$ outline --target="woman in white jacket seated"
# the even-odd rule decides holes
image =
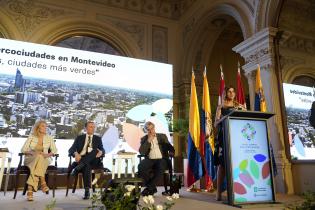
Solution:
[[[25,155],[24,163],[30,170],[30,175],[27,181],[28,186],[27,195],[27,201],[33,201],[33,191],[38,191],[38,184],[40,180],[41,190],[46,193],[49,189],[46,183],[45,178],[45,174],[49,164],[50,164],[53,155],[57,153],[57,149],[53,137],[46,134],[46,130],[47,126],[46,122],[44,120],[40,120],[36,122],[30,135],[27,139],[23,147],[22,146],[22,151]]]

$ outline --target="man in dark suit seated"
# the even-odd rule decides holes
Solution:
[[[147,130],[148,134],[144,136],[141,140],[141,145],[139,150],[140,154],[146,157],[139,163],[138,167],[138,171],[139,175],[144,181],[146,188],[142,192],[142,196],[152,195],[157,192],[156,183],[160,178],[163,174],[163,171],[169,167],[167,167],[169,156],[169,154],[174,154],[175,151],[173,146],[169,142],[166,135],[161,133],[155,133],[155,125],[151,122],[147,122],[145,125],[145,129]],[[153,177],[152,174],[152,170],[153,172]]]
[[[86,130],[86,134],[81,135],[77,136],[73,144],[69,150],[69,155],[74,156],[76,161],[72,164],[73,171],[72,169],[71,173],[72,176],[76,176],[79,172],[83,172],[83,179],[85,191],[83,199],[89,199],[90,195],[91,181],[91,166],[98,166],[102,167],[102,163],[100,157],[106,154],[102,144],[102,140],[99,136],[95,135],[94,136],[95,124],[93,121],[88,121],[85,125]]]

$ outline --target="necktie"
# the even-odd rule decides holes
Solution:
[[[91,136],[88,136],[88,141],[86,149],[86,155],[88,153],[88,149],[91,142]]]

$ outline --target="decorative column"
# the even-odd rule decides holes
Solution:
[[[242,67],[248,80],[250,95],[251,110],[254,110],[255,88],[257,64],[259,64],[261,69],[261,78],[267,104],[267,111],[276,114],[273,118],[268,121],[268,126],[270,141],[272,145],[276,161],[278,174],[275,178],[275,187],[277,192],[292,194],[294,194],[291,164],[286,157],[284,144],[289,140],[284,139],[283,131],[283,124],[281,116],[281,110],[278,80],[276,74],[277,68],[275,60],[274,39],[278,29],[269,27],[262,30],[233,48],[233,50],[241,55],[245,60],[245,65]]]
[[[190,80],[188,79],[182,79],[182,80],[179,84],[177,83],[174,84],[174,88],[173,93],[174,91],[173,100],[173,116],[174,120],[183,119],[188,118],[186,109],[187,110],[188,110],[191,87]],[[187,157],[183,156],[183,154],[187,152],[186,150],[186,146],[187,138],[184,136],[179,135],[179,133],[173,132],[173,144],[175,148],[174,168],[175,172],[184,172],[184,170],[183,159]]]

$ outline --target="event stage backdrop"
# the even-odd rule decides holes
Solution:
[[[290,146],[291,158],[297,160],[315,160],[315,129],[310,125],[309,118],[311,106],[313,101],[315,101],[315,94],[313,88],[303,86],[288,84],[283,83],[283,87],[284,91],[285,104],[287,116],[287,123],[289,135],[289,142]]]
[[[105,167],[111,167],[111,155],[120,150],[132,152],[137,152],[140,144],[140,137],[144,135],[142,128],[145,121],[150,120],[155,122],[158,132],[166,133],[172,142],[169,130],[172,120],[172,99],[173,89],[171,65],[124,57],[63,48],[3,39],[0,40],[0,147],[4,146],[9,148],[13,158],[13,166],[17,166],[18,160],[17,154],[31,131],[33,124],[39,119],[45,119],[48,124],[48,133],[55,137],[59,155],[58,167],[68,167],[68,161],[67,152],[75,137],[84,131],[84,123],[87,119],[95,120],[97,127],[95,132],[101,136],[107,154],[104,161]]]

